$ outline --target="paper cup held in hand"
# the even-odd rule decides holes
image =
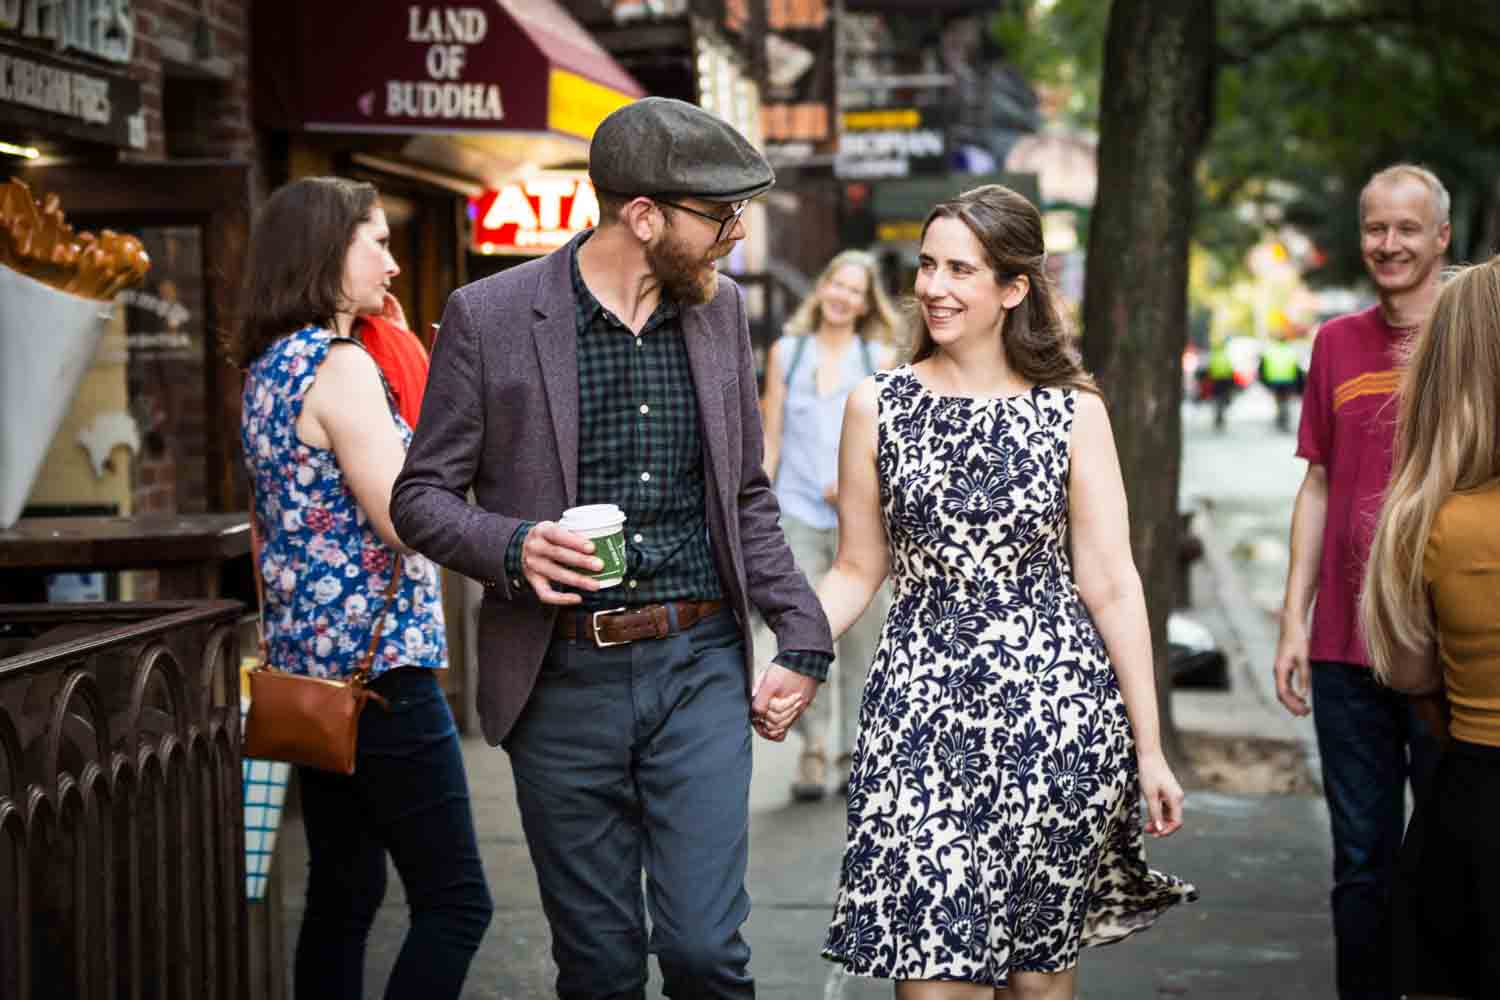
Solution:
[[[594,555],[603,562],[603,567],[591,575],[605,588],[619,585],[624,577],[626,558],[624,531],[625,515],[616,504],[596,504],[571,508],[565,512],[558,524],[564,529],[589,539],[596,545]]]
[[[12,527],[19,517],[49,448],[107,327],[109,304],[60,291],[0,264],[0,408],[0,529]]]

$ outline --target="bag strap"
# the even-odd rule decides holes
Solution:
[[[269,663],[268,644],[265,635],[264,620],[265,608],[264,587],[259,564],[262,546],[256,523],[256,514],[253,508],[250,514],[250,524],[252,567],[257,599],[257,627],[258,647],[262,668]]]
[[[362,660],[351,676],[352,681],[362,686],[367,683],[377,648],[383,632],[385,623],[388,617],[393,599],[403,572],[403,558],[400,553],[396,553],[392,564],[391,577],[384,593],[382,613],[374,625],[370,643]]]
[[[808,343],[811,338],[809,335],[795,335],[795,343],[793,347],[793,353],[787,368],[784,381],[786,385],[790,385],[794,374],[800,364]],[[872,347],[867,337],[857,335],[856,338],[866,374],[875,374],[878,369],[875,361]]]
[[[785,373],[784,384],[790,386],[792,378],[800,363],[807,347],[810,336],[805,335],[794,335],[793,353]]]
[[[390,580],[384,592],[382,613],[374,625],[370,643],[363,657],[351,675],[351,682],[363,687],[367,683],[373,661],[395,593],[403,572],[403,556],[397,552],[393,561]],[[250,519],[252,565],[259,613],[257,617],[258,642],[262,669],[269,665],[269,653],[264,624],[265,602],[263,580],[259,563],[262,545],[257,526],[256,514],[252,510]]]

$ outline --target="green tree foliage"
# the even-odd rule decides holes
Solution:
[[[1493,249],[1496,179],[1500,174],[1500,106],[1493,98],[1500,84],[1500,61],[1494,57],[1500,37],[1484,4],[1342,2],[1302,3],[1286,11],[1286,5],[1238,0],[1235,15],[1220,16],[1221,55],[1216,127],[1203,159],[1203,179],[1212,213],[1233,211],[1235,197],[1249,193],[1315,238],[1327,261],[1310,279],[1344,285],[1362,276],[1356,228],[1358,193],[1368,175],[1402,159],[1426,164],[1441,176],[1453,196],[1454,256],[1460,259],[1484,258]]]
[[[1291,221],[1312,236],[1326,262],[1309,277],[1319,283],[1346,284],[1361,276],[1356,227],[1358,192],[1371,172],[1400,159],[1424,163],[1441,175],[1453,196],[1454,257],[1482,260],[1500,240],[1500,103],[1493,98],[1500,88],[1500,26],[1488,4],[1433,0],[1224,0],[1218,3],[1214,122],[1199,163],[1195,239],[1231,269],[1270,223]],[[1072,91],[1062,102],[1065,122],[1096,129],[1102,73],[1102,38],[1110,4],[1094,0],[1010,0],[992,21],[992,33],[1021,70],[1040,85]]]
[[[990,21],[991,37],[1020,74],[1037,87],[1054,92],[1061,99],[1060,114],[1063,125],[1095,132],[1099,108],[1099,83],[1102,73],[1109,4],[1100,0],[1007,0]]]

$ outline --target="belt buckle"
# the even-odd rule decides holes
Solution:
[[[601,616],[618,614],[629,610],[625,605],[614,608],[600,610],[592,613],[591,617],[592,637],[597,648],[603,648],[627,644],[632,640],[604,641],[600,638],[598,621]]]

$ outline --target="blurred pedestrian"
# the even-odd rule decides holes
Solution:
[[[390,493],[411,435],[372,358],[352,333],[359,315],[378,315],[397,267],[389,252],[387,219],[372,185],[323,176],[295,181],[271,195],[256,222],[234,355],[245,373],[241,433],[261,548],[257,565],[264,583],[263,631],[276,667],[317,677],[344,677],[352,672],[381,628],[368,687],[382,697],[360,716],[355,774],[346,776],[304,767],[297,770],[309,856],[307,897],[294,960],[297,996],[361,999],[367,934],[384,897],[388,854],[403,881],[412,922],[383,995],[428,1000],[457,997],[493,909],[477,847],[458,733],[435,671],[448,665],[437,567],[405,546],[388,517]],[[389,601],[386,589],[397,571],[400,579]]]
[[[1275,430],[1285,433],[1290,429],[1290,417],[1291,401],[1302,391],[1302,373],[1297,352],[1284,338],[1272,338],[1262,352],[1259,365],[1259,379],[1272,392],[1275,402]]]
[[[1225,430],[1227,409],[1238,388],[1233,360],[1228,348],[1227,338],[1221,337],[1212,343],[1206,365],[1206,376],[1213,407],[1215,431]]]
[[[878,261],[866,251],[848,250],[836,255],[825,267],[813,290],[787,322],[785,335],[772,346],[767,365],[764,400],[766,473],[773,483],[782,512],[782,527],[799,568],[814,584],[831,568],[837,545],[837,452],[845,403],[854,386],[874,372],[892,366],[899,319],[880,283]],[[822,798],[826,790],[832,721],[837,715],[840,745],[834,762],[839,790],[846,791],[863,682],[888,605],[888,593],[882,588],[864,615],[840,638],[830,679],[835,691],[815,701],[797,722],[804,744],[792,790],[794,799],[808,801]]]
[[[922,322],[912,363],[864,380],[849,397],[840,452],[838,557],[818,589],[836,636],[850,627],[889,574],[894,602],[866,683],[848,798],[848,826],[841,880],[824,954],[855,974],[893,979],[898,1000],[974,998],[978,988],[1035,998],[1072,998],[1079,948],[1120,940],[1196,890],[1146,867],[1140,801],[1144,792],[1153,835],[1169,836],[1181,825],[1183,794],[1161,751],[1150,639],[1141,583],[1131,556],[1124,489],[1103,398],[1067,346],[1045,270],[1041,216],[1029,201],[1004,187],[988,185],[936,206],[924,223],[915,290]]]
[[[1452,719],[1427,797],[1419,801],[1406,837],[1395,887],[1396,992],[1449,997],[1500,997],[1500,857],[1495,834],[1500,827],[1500,619],[1494,612],[1500,586],[1500,258],[1461,271],[1443,286],[1402,380],[1394,472],[1374,538],[1361,601],[1364,634],[1376,674],[1396,690],[1420,695],[1446,693]]]
[[[523,824],[551,932],[560,998],[643,997],[649,952],[657,955],[667,996],[702,998],[754,997],[742,927],[751,906],[745,887],[752,729],[780,741],[825,678],[833,653],[827,622],[778,527],[779,509],[763,469],[761,423],[743,293],[716,266],[747,233],[741,213],[774,182],[770,166],[747,140],[716,116],[682,101],[645,97],[610,114],[594,133],[588,167],[600,200],[600,223],[551,254],[455,291],[444,312],[421,422],[392,503],[394,522],[414,546],[486,585],[480,620],[480,713],[486,738],[509,752]],[[568,509],[612,505],[625,513],[625,569],[603,590],[604,549],[556,522]],[[753,688],[752,604],[775,630],[780,652]]]
[[[1394,997],[1389,974],[1389,890],[1403,825],[1405,785],[1409,778],[1419,800],[1435,759],[1435,744],[1404,696],[1381,686],[1370,673],[1371,658],[1359,634],[1356,610],[1361,579],[1379,506],[1391,469],[1400,360],[1412,333],[1426,321],[1438,292],[1441,261],[1449,243],[1449,196],[1439,179],[1426,169],[1402,163],[1373,175],[1360,196],[1360,222],[1362,259],[1379,296],[1376,306],[1324,322],[1315,338],[1300,419],[1297,454],[1309,463],[1293,512],[1290,562],[1274,669],[1279,700],[1296,716],[1313,711],[1334,848],[1332,904],[1340,998]]]

